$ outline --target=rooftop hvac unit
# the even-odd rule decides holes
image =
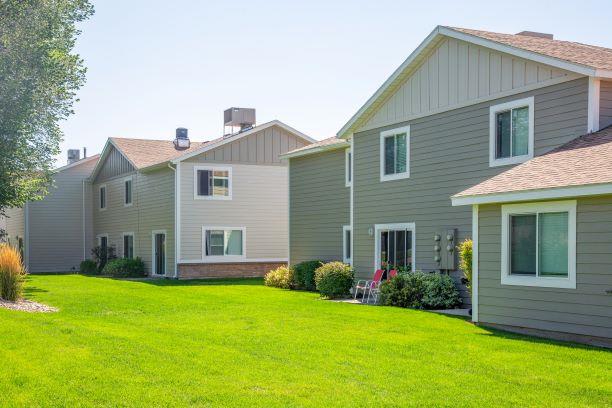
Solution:
[[[224,126],[229,126],[233,127],[240,126],[240,132],[251,128],[256,124],[256,118],[255,109],[251,108],[242,108],[232,107],[224,111]]]
[[[68,164],[71,164],[79,160],[80,160],[80,149],[69,149],[67,152],[67,160]]]

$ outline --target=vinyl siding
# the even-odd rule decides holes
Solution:
[[[604,128],[608,126],[612,125],[612,81],[601,81],[600,86],[600,128]]]
[[[118,176],[124,174],[133,172],[135,169],[130,162],[126,159],[124,155],[113,146],[110,146],[108,154],[102,160],[101,167],[96,175],[95,182],[98,183]]]
[[[5,230],[6,235],[5,239],[13,245],[16,245],[16,237],[23,237],[25,246],[25,212],[24,208],[9,208],[5,210],[5,216],[3,217],[2,226]]]
[[[501,205],[484,205],[479,207],[479,322],[492,323],[604,337],[612,337],[612,295],[605,293],[612,288],[612,253],[609,249],[612,245],[612,196],[578,199],[577,212],[577,280],[576,289],[543,288],[506,285],[501,285]]]
[[[539,155],[584,133],[587,121],[587,98],[588,80],[584,78],[492,101],[470,106],[386,127],[354,134],[354,249],[353,260],[357,275],[363,277],[370,276],[374,267],[374,237],[368,236],[368,229],[379,223],[415,222],[416,226],[416,269],[431,270],[436,267],[433,258],[433,234],[442,227],[453,227],[458,229],[458,239],[462,240],[471,236],[471,209],[467,207],[451,207],[450,196],[506,170],[508,166],[489,168],[489,106],[534,95],[535,99],[535,154]],[[380,182],[379,131],[407,125],[411,125],[410,146],[410,179]]]
[[[514,56],[451,38],[445,38],[426,56],[420,66],[407,74],[406,78],[396,91],[389,96],[364,124],[360,131],[404,121],[427,114],[483,99],[502,96],[506,93],[517,93],[530,87],[550,85],[559,81],[578,78],[575,74]]]
[[[43,200],[29,203],[29,269],[30,273],[77,271],[84,256],[89,257],[91,246],[91,202],[90,189],[82,183],[91,173],[97,161],[91,160],[80,165],[66,169],[55,174],[53,178],[54,182],[53,186],[49,188],[49,193]]]
[[[343,260],[343,225],[350,225],[350,188],[345,186],[345,148],[331,151],[290,159],[290,261],[293,265],[303,261],[318,259],[325,260]]]

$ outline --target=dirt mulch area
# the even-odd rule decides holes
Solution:
[[[0,307],[12,310],[16,310],[21,311],[32,313],[45,313],[56,312],[59,310],[57,308],[49,306],[39,303],[23,299],[16,301],[16,302],[0,299]]]

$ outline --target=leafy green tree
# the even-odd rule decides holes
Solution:
[[[23,206],[26,201],[41,199],[45,195],[50,184],[54,156],[58,154],[63,134],[58,123],[73,113],[72,106],[77,101],[76,92],[84,83],[86,69],[82,59],[73,51],[79,31],[75,25],[93,15],[93,7],[88,0],[0,0],[0,216],[7,208]]]

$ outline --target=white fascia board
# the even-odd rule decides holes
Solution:
[[[316,140],[289,126],[278,120],[274,120],[252,128],[246,131],[220,139],[217,142],[206,144],[202,147],[189,153],[187,153],[172,160],[171,162],[175,164],[179,162],[201,154],[242,138],[276,125],[288,132],[300,137],[312,143],[316,142]]]
[[[612,183],[606,183],[606,184],[586,185],[575,186],[556,188],[503,193],[468,196],[459,196],[451,197],[452,206],[474,205],[513,202],[531,201],[564,198],[590,196],[612,194]]]
[[[291,152],[278,156],[284,159],[288,159],[292,158],[305,156],[318,153],[340,149],[345,149],[351,145],[347,142],[343,143],[339,143],[307,149],[302,150],[292,153]]]
[[[110,150],[110,146],[114,147],[118,151],[119,151],[124,158],[131,164],[135,171],[139,170],[137,166],[132,162],[112,140],[111,138],[108,138],[106,143],[100,155],[99,160],[97,163],[88,179],[89,181],[93,182],[99,171],[104,161]]]

